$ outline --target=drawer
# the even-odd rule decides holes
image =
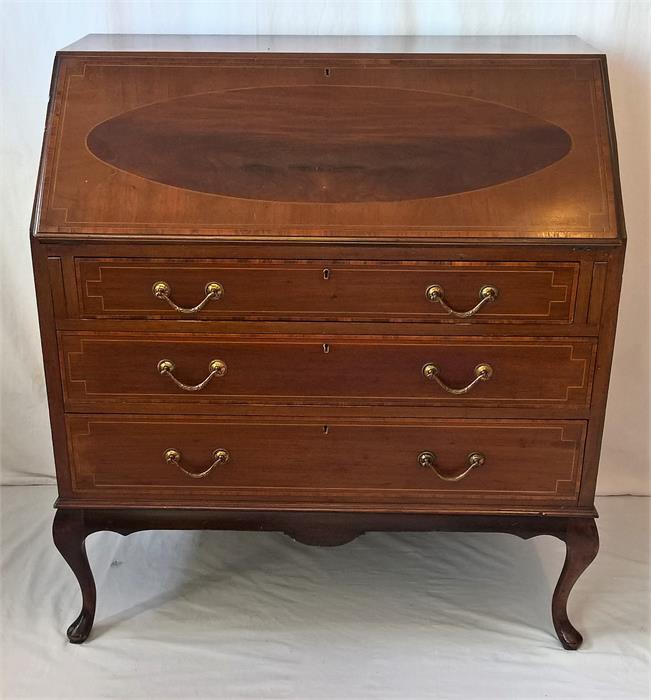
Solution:
[[[70,410],[77,404],[91,402],[156,402],[158,411],[171,411],[169,403],[191,412],[198,402],[305,404],[312,403],[462,405],[487,406],[544,406],[567,407],[586,406],[589,402],[595,347],[594,340],[455,337],[338,337],[335,342],[320,337],[304,336],[226,336],[202,334],[100,334],[65,332],[60,334],[65,399]]]
[[[94,496],[120,491],[128,501],[152,499],[163,503],[203,498],[214,504],[262,505],[283,507],[313,504],[338,508],[350,503],[420,505],[442,502],[470,503],[495,502],[502,506],[519,502],[576,502],[579,484],[586,425],[583,421],[538,421],[422,419],[371,419],[319,421],[304,419],[254,419],[142,416],[68,415],[67,428],[75,493],[94,492]]]
[[[76,273],[81,315],[87,317],[233,319],[376,320],[402,320],[430,322],[570,323],[574,320],[579,269],[579,262],[418,262],[259,260],[196,262],[184,260],[92,259],[76,258]],[[179,312],[172,305],[186,309]]]

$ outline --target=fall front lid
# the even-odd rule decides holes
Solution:
[[[501,56],[486,60],[417,56],[403,62],[370,56],[223,54],[66,54],[57,60],[35,232],[41,237],[73,237],[79,234],[152,237],[213,237],[426,238],[455,237],[614,238],[618,231],[602,62],[599,57]]]

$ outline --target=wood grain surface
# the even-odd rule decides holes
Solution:
[[[187,318],[152,293],[154,283],[164,280],[171,288],[170,297],[178,306],[193,307],[204,298],[207,283],[217,282],[223,286],[223,295],[189,318],[212,319],[367,320],[441,322],[458,321],[440,303],[427,300],[426,291],[430,285],[441,285],[445,302],[453,309],[462,312],[473,309],[481,299],[480,290],[489,284],[497,290],[496,300],[485,305],[467,322],[514,323],[570,323],[574,320],[580,262],[516,262],[454,261],[424,262],[349,260],[206,260],[96,259],[81,257],[76,260],[77,290],[83,316],[101,318]],[[575,312],[580,319],[586,314],[582,304]]]
[[[427,508],[440,503],[508,505],[527,503],[535,509],[541,503],[575,503],[578,490],[585,423],[581,421],[488,421],[422,420],[331,420],[326,424],[308,419],[223,419],[187,417],[78,415],[67,417],[75,494],[116,505],[145,500],[160,504],[211,502],[216,506],[254,507],[255,502],[270,507],[310,507],[340,510],[365,502],[369,507]],[[485,454],[485,463],[459,482],[447,482],[417,462],[421,451],[432,451],[437,455],[439,471],[445,476],[454,476],[466,470],[468,454],[477,451]],[[182,467],[198,474],[210,466],[215,449],[227,449],[231,458],[201,478],[192,478],[162,457],[169,447],[180,451]]]
[[[90,234],[136,238],[282,238],[412,240],[447,237],[612,239],[622,235],[616,210],[602,59],[594,56],[482,57],[415,56],[397,61],[378,56],[338,56],[254,54],[241,55],[68,54],[58,57],[34,231],[41,237],[76,238]]]

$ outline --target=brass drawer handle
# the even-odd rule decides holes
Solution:
[[[208,468],[201,472],[197,473],[186,470],[181,464],[181,452],[173,448],[167,449],[163,454],[166,463],[175,465],[183,472],[191,478],[201,478],[206,476],[215,467],[219,464],[226,464],[230,459],[230,455],[228,451],[221,448],[214,450],[212,454],[213,462]]]
[[[446,476],[440,473],[436,467],[437,457],[432,451],[424,451],[419,454],[418,458],[418,462],[420,466],[431,469],[440,479],[450,482],[457,482],[463,479],[475,468],[481,466],[485,463],[485,456],[479,452],[473,452],[469,454],[466,459],[466,469],[461,473],[456,476]]]
[[[158,372],[164,376],[169,376],[172,381],[180,388],[186,391],[194,392],[202,390],[215,376],[220,377],[225,375],[227,371],[227,364],[221,360],[217,359],[212,360],[209,364],[209,375],[203,381],[196,385],[188,385],[179,381],[172,373],[175,368],[174,364],[171,360],[163,359],[158,362],[157,367]]]
[[[480,301],[470,310],[463,312],[452,309],[446,302],[444,298],[444,291],[442,286],[437,284],[432,284],[426,290],[426,296],[429,301],[439,303],[447,313],[458,318],[468,318],[473,316],[486,304],[495,300],[498,295],[498,289],[491,285],[486,285],[481,288],[479,292]]]
[[[455,395],[461,395],[469,392],[471,388],[481,381],[487,381],[493,376],[493,369],[488,363],[480,363],[475,369],[475,378],[467,386],[457,389],[451,388],[440,379],[439,375],[440,371],[437,365],[432,363],[428,363],[423,366],[422,372],[426,379],[433,380],[443,389],[448,393]]]
[[[164,281],[158,281],[153,285],[152,290],[155,297],[166,301],[172,308],[181,313],[186,314],[193,314],[199,312],[211,300],[218,300],[223,296],[224,290],[223,286],[217,282],[211,282],[206,285],[205,290],[206,297],[198,304],[191,308],[184,308],[179,306],[170,298],[171,288],[169,284]]]

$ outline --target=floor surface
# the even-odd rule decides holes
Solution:
[[[564,544],[548,536],[525,541],[500,534],[369,534],[338,548],[309,548],[279,534],[197,532],[138,533],[125,538],[111,533],[96,533],[86,541],[99,588],[96,625],[86,645],[69,645],[63,632],[79,611],[80,598],[76,582],[51,542],[53,487],[2,487],[1,496],[2,698],[225,698],[327,700],[451,698],[494,699],[582,698],[618,700],[650,698],[649,565],[649,498],[613,497],[599,499],[601,553],[576,586],[570,601],[570,617],[586,638],[580,652],[563,651],[554,635],[549,611],[550,597],[564,557]]]

